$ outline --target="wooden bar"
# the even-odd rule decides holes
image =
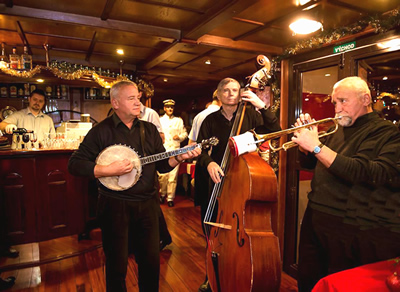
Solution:
[[[67,169],[68,161],[74,150],[51,150],[21,151],[12,150],[8,151],[0,151],[0,211],[2,215],[2,223],[4,232],[11,244],[18,244],[42,241],[83,232],[86,219],[88,184],[87,178],[71,176]]]

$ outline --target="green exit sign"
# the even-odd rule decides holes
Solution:
[[[356,48],[356,42],[354,42],[356,41],[344,44],[337,46],[334,47],[333,52],[336,53],[340,53],[348,51]]]

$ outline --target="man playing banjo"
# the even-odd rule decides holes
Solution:
[[[103,247],[106,258],[106,281],[107,291],[126,291],[125,277],[127,272],[128,254],[128,231],[131,230],[134,238],[132,242],[139,273],[139,291],[158,291],[160,263],[159,254],[159,208],[154,197],[158,195],[158,191],[156,187],[156,171],[163,173],[170,171],[184,160],[198,156],[201,152],[201,148],[195,148],[173,157],[141,166],[141,174],[138,180],[133,185],[118,183],[124,175],[129,178],[131,172],[138,173],[134,167],[137,163],[137,158],[155,154],[165,152],[161,139],[156,127],[151,123],[139,120],[140,110],[140,97],[136,83],[128,81],[122,81],[115,84],[111,89],[110,94],[111,104],[115,113],[91,129],[77,151],[71,156],[68,166],[69,172],[74,175],[88,176],[94,178],[115,177],[114,183],[120,186],[109,186],[105,183],[99,184],[99,196],[97,214],[102,232]],[[117,145],[116,161],[111,161],[107,164],[96,164],[99,154],[107,148],[109,152],[114,144],[123,144]],[[124,144],[132,148],[132,157],[121,156],[118,149]]]

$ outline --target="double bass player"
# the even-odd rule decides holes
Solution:
[[[241,99],[248,102],[253,106],[245,110],[241,127],[240,134],[252,129],[256,129],[264,133],[274,132],[280,130],[279,120],[269,108],[270,104],[270,100],[261,100],[256,94],[249,90],[241,92],[239,82],[232,78],[225,78],[218,83],[217,91],[217,95],[222,104],[220,110],[208,115],[201,126],[197,141],[201,141],[210,137],[215,136],[220,140],[219,144],[213,147],[210,155],[205,151],[198,157],[198,161],[196,165],[195,192],[195,200],[197,204],[201,206],[201,220],[204,220],[211,192],[213,188],[214,184],[221,182],[221,176],[225,175],[220,166],[236,115],[239,114],[237,110]],[[200,286],[199,291],[210,291],[210,287],[206,277],[206,281]],[[262,92],[259,88],[257,92]]]

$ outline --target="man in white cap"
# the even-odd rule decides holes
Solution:
[[[163,100],[164,105],[164,109],[165,113],[160,119],[165,138],[164,146],[167,151],[178,149],[180,148],[180,143],[187,138],[188,135],[182,119],[173,115],[175,103],[175,101],[171,99]],[[163,203],[167,197],[168,207],[174,207],[174,201],[177,182],[178,166],[168,173],[161,174],[159,175],[160,189],[161,197],[159,202]]]

